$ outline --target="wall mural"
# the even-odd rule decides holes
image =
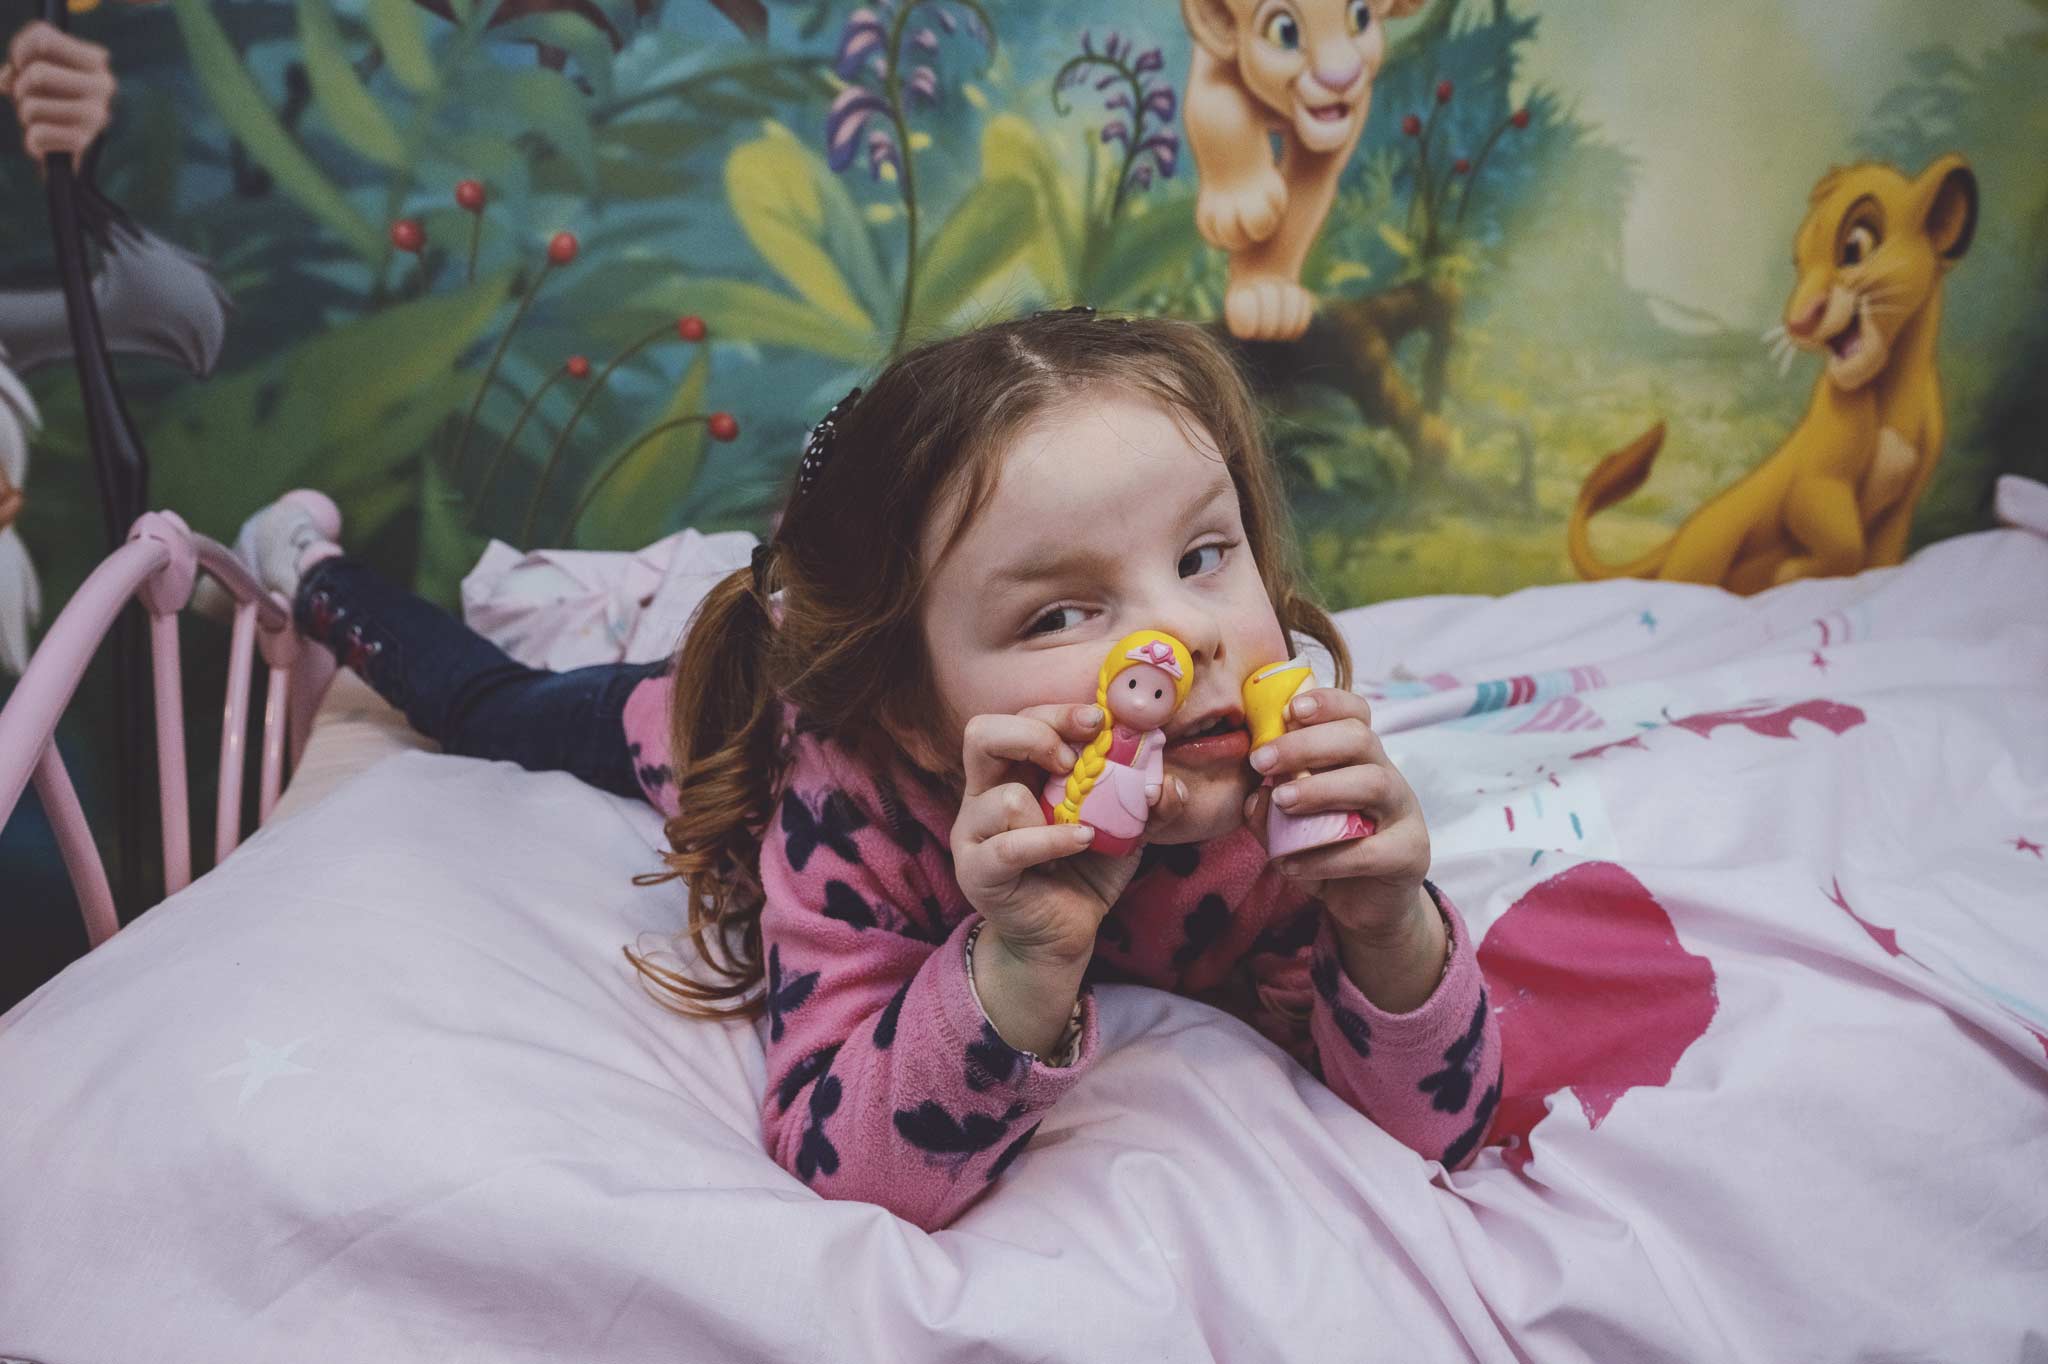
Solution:
[[[73,0],[72,41],[23,27],[0,79],[22,131],[6,131],[0,265],[0,675],[104,551],[88,403],[70,354],[36,151],[79,143],[87,252],[128,419],[148,460],[149,496],[220,539],[279,491],[311,483],[337,496],[354,549],[444,604],[488,540],[630,549],[682,526],[761,529],[812,420],[885,357],[922,338],[1022,309],[1079,303],[1201,320],[1230,338],[1260,383],[1314,578],[1332,605],[1632,574],[1721,584],[1737,591],[1895,562],[1921,542],[1983,526],[1994,474],[2048,466],[2048,183],[2038,153],[2048,142],[2048,0],[1937,7],[1901,1],[1756,0],[1648,9],[1611,0],[1202,0],[1046,5],[974,0]]]

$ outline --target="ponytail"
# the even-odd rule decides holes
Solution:
[[[657,965],[625,948],[627,960],[674,999],[661,1002],[691,1017],[753,1019],[763,1011],[760,997],[732,1006],[762,979],[760,849],[773,810],[779,699],[766,682],[765,660],[774,628],[766,601],[749,568],[724,577],[699,605],[679,647],[675,669],[670,741],[679,810],[664,826],[671,850],[662,855],[669,871],[635,877],[637,885],[682,878],[689,887],[688,931],[706,970],[718,980],[701,980]]]

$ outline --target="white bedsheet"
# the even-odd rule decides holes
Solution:
[[[676,887],[634,888],[661,837],[653,812],[558,776],[418,752],[393,756],[246,847],[0,1020],[0,1353],[56,1364],[163,1361],[1154,1360],[2048,1361],[2048,679],[2048,537],[2007,529],[1938,544],[1901,569],[1739,599],[1705,588],[1625,582],[1393,603],[1345,614],[1391,749],[1428,808],[1439,878],[1479,931],[1527,1139],[1451,1176],[1389,1140],[1246,1027],[1200,1004],[1132,986],[1102,989],[1105,1059],[1051,1114],[1027,1155],[954,1228],[930,1237],[870,1205],[823,1202],[763,1156],[755,1124],[763,1051],[754,1027],[680,1021],[642,995],[619,945],[677,922]]]

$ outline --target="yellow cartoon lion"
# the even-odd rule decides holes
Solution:
[[[1791,345],[1824,358],[1805,418],[1771,457],[1695,511],[1663,544],[1627,564],[1611,564],[1594,557],[1587,534],[1590,517],[1641,487],[1665,435],[1662,423],[1599,463],[1583,484],[1569,527],[1569,555],[1583,578],[1641,577],[1715,584],[1746,595],[1800,577],[1844,575],[1903,561],[1911,520],[1943,450],[1944,416],[1935,359],[1944,278],[1970,245],[1979,206],[1975,177],[1961,155],[1946,155],[1912,179],[1891,166],[1869,162],[1830,170],[1815,187],[1793,245],[1798,277],[1786,309],[1782,336]]]
[[[1292,340],[1307,330],[1316,301],[1298,282],[1303,264],[1333,202],[1339,178],[1365,127],[1372,86],[1385,52],[1383,20],[1411,15],[1424,0],[1182,0],[1183,19],[1194,43],[1183,118],[1200,181],[1195,220],[1203,239],[1230,254],[1224,313],[1229,332],[1243,340]],[[1277,165],[1271,141],[1281,142]]]

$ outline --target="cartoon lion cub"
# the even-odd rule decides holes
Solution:
[[[1338,181],[1364,129],[1374,80],[1386,52],[1382,21],[1412,14],[1424,0],[1182,0],[1183,20],[1194,43],[1183,118],[1200,179],[1195,221],[1204,240],[1230,254],[1224,313],[1231,334],[1242,340],[1293,340],[1308,328],[1316,301],[1299,283],[1300,270],[1334,200]],[[1271,141],[1277,136],[1281,147],[1277,166]]]
[[[1587,536],[1590,516],[1631,494],[1646,478],[1664,436],[1662,423],[1597,465],[1582,487],[1569,527],[1569,555],[1583,578],[1643,577],[1721,585],[1744,595],[1801,577],[1846,575],[1903,561],[1912,517],[1943,451],[1944,415],[1935,361],[1943,280],[1970,245],[1978,210],[1976,179],[1961,155],[1939,157],[1915,179],[1886,164],[1866,163],[1832,169],[1817,183],[1793,245],[1798,278],[1785,312],[1784,335],[1794,346],[1824,357],[1807,413],[1776,453],[1694,512],[1665,543],[1625,565],[1597,560]]]

